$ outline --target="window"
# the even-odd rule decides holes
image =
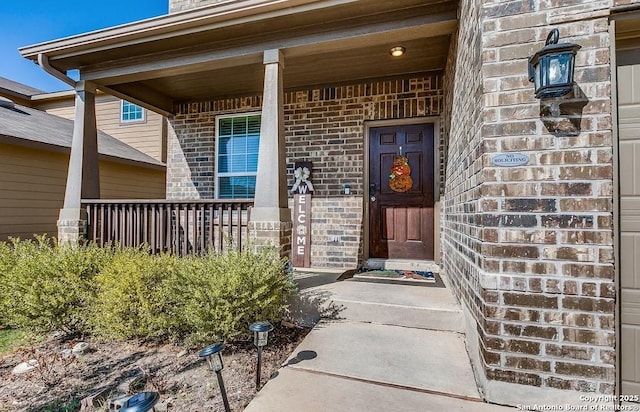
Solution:
[[[137,122],[144,121],[144,109],[137,105],[124,100],[122,100],[121,105],[121,122]]]
[[[260,114],[244,115],[238,116],[221,116],[217,118],[217,128],[216,197],[220,199],[239,198],[253,198],[255,193],[261,118]]]

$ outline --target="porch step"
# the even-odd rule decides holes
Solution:
[[[441,287],[420,287],[396,284],[371,283],[347,280],[311,288],[306,291],[308,297],[317,296],[317,301],[321,302],[322,310],[331,310],[338,318],[356,322],[363,322],[387,325],[455,332],[464,332],[463,314],[459,305],[448,289]]]
[[[365,267],[369,269],[382,270],[402,270],[425,271],[429,271],[435,273],[439,273],[439,265],[433,261],[401,259],[391,259],[371,258],[366,261]]]

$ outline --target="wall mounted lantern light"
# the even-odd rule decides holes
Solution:
[[[574,75],[575,57],[577,52],[582,46],[571,43],[562,43],[558,44],[559,37],[559,33],[558,29],[553,29],[547,37],[545,47],[529,58],[529,64],[528,68],[529,80],[534,83],[536,98],[542,98],[559,97],[568,93],[572,90],[574,83]]]
[[[256,381],[256,389],[260,389],[261,376],[262,348],[267,345],[268,341],[268,335],[273,329],[273,325],[267,321],[260,321],[251,324],[249,328],[254,335],[254,344],[257,348],[258,352],[257,362]]]
[[[206,358],[210,368],[212,370],[216,373],[221,393],[224,406],[226,412],[230,412],[230,406],[227,397],[226,391],[222,377],[221,372],[224,367],[222,359],[221,352],[225,345],[221,342],[218,342],[201,350],[198,357]]]

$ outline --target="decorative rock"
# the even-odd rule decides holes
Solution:
[[[85,342],[79,342],[73,347],[72,352],[74,354],[78,356],[85,354],[89,348],[89,344]]]
[[[66,359],[66,358],[70,358],[72,355],[72,350],[70,349],[65,349],[60,352],[60,353],[62,357]]]
[[[90,411],[94,410],[94,408],[98,408],[103,407],[108,404],[108,397],[111,390],[110,386],[98,389],[88,396],[81,401],[81,412]]]
[[[34,359],[32,359],[26,362],[23,362],[15,366],[12,371],[12,374],[17,375],[21,375],[29,372],[38,367],[38,361]]]

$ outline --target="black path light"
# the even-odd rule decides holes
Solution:
[[[210,368],[212,370],[216,373],[222,397],[225,409],[226,412],[230,412],[231,410],[228,401],[226,391],[221,373],[224,367],[222,359],[221,352],[225,345],[221,342],[219,342],[202,349],[199,355],[202,358],[206,358]]]
[[[159,399],[159,394],[155,392],[142,392],[137,394],[130,397],[122,406],[119,411],[122,412],[145,412],[153,410],[155,405]]]
[[[262,348],[267,345],[268,341],[268,335],[273,329],[273,325],[267,321],[260,321],[251,324],[249,328],[254,335],[254,344],[257,348],[258,352],[257,362],[256,383],[256,389],[260,389],[261,376]]]
[[[535,92],[536,98],[542,98],[559,97],[568,93],[572,90],[574,83],[574,75],[575,57],[577,52],[582,46],[571,43],[562,43],[558,44],[559,36],[559,30],[556,28],[549,33],[546,40],[545,47],[529,58],[528,75],[529,73],[529,81],[534,82]]]

